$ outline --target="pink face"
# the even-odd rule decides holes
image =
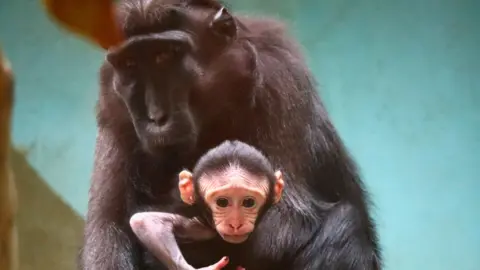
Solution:
[[[220,236],[226,241],[235,244],[244,242],[253,231],[255,227],[255,223],[260,210],[264,205],[269,194],[269,180],[265,177],[260,177],[253,175],[242,169],[237,167],[230,167],[227,170],[213,174],[206,174],[199,179],[199,186],[200,192],[203,196],[205,201],[212,212],[215,228]],[[276,172],[277,181],[274,188],[274,203],[280,199],[283,188],[283,180],[280,172]],[[180,187],[183,198],[188,204],[193,189],[188,187],[188,180],[182,181],[180,179]]]
[[[231,185],[226,185],[212,192],[207,194],[205,199],[212,210],[214,222],[218,233],[225,241],[233,243],[240,243],[246,240],[251,232],[254,230],[256,218],[257,218],[260,208],[265,204],[266,197],[266,193],[261,190],[254,190],[251,188],[246,188],[241,186]],[[268,181],[265,180],[267,188],[268,190]]]

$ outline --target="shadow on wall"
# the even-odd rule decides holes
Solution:
[[[30,166],[25,157],[19,150],[12,150],[11,156],[12,168],[14,172],[18,191],[19,200],[18,225],[20,257],[20,270],[63,270],[76,269],[76,260],[82,237],[84,220],[61,200],[59,196],[55,194]]]

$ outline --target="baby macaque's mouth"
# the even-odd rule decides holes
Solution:
[[[246,234],[224,234],[225,237],[230,237],[234,238],[238,237],[236,238],[248,237],[249,233],[244,233]]]
[[[249,234],[247,233],[248,234],[235,235],[231,235],[223,234],[222,237],[225,241],[232,243],[239,243],[243,242],[248,238]]]

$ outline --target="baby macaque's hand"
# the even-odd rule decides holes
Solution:
[[[215,264],[212,265],[207,267],[197,269],[200,270],[220,270],[224,268],[229,262],[229,261],[228,257],[223,257],[220,261]]]

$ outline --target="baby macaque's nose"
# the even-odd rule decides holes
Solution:
[[[233,229],[234,230],[239,230],[242,226],[243,228],[243,223],[237,222],[231,222],[230,224],[229,222],[229,227]]]

